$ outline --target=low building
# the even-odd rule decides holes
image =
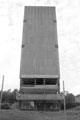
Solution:
[[[75,98],[75,102],[78,103],[80,103],[80,95],[77,95]]]

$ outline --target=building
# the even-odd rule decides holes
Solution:
[[[78,96],[75,96],[75,101],[76,103],[80,103],[80,95],[76,95]]]
[[[62,96],[60,94],[60,80],[59,82],[60,77],[59,60],[58,48],[57,31],[57,27],[56,22],[57,24],[56,16],[55,7],[50,7],[32,6],[26,6],[25,9],[24,13],[23,30],[22,45],[21,58],[20,77],[20,93],[17,97],[18,101],[19,100],[21,110],[22,109],[27,109],[27,107],[26,107],[28,102],[33,102],[34,104],[34,109],[36,110],[40,110],[59,109],[60,107],[60,101],[62,100]]]

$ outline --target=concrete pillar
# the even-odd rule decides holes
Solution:
[[[34,79],[34,83],[36,86],[36,79]]]
[[[37,111],[37,101],[34,101],[34,110]]]
[[[42,84],[45,86],[45,77],[43,80],[44,83]],[[45,93],[45,88],[44,89],[44,95]]]

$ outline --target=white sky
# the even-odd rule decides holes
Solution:
[[[3,73],[5,75],[4,90],[19,88],[20,82],[19,78],[20,66],[21,45],[22,39],[22,30],[23,22],[24,6],[27,5],[47,5],[56,6],[57,22],[58,37],[59,47],[60,67],[60,71],[61,77],[60,81],[61,85],[61,91],[62,89],[62,83],[63,79],[65,81],[65,85],[66,91],[73,92],[76,96],[76,94],[80,94],[80,39],[80,0],[0,0],[0,89],[1,87],[2,77]]]

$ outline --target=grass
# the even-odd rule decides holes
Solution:
[[[65,120],[64,117],[64,113],[62,112],[44,112],[30,111],[26,111],[12,110],[0,110],[0,120]],[[80,120],[80,111],[68,111],[67,114],[67,120]]]

